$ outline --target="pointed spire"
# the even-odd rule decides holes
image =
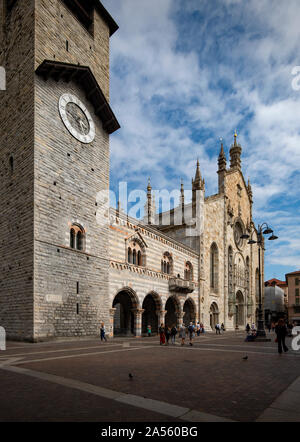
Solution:
[[[234,143],[231,147],[230,152],[230,167],[231,169],[235,168],[237,169],[241,169],[241,158],[242,149],[240,144],[238,143],[237,142],[237,131],[235,131],[234,136]]]
[[[219,171],[227,170],[226,169],[227,162],[224,150],[223,142],[222,138],[220,139],[221,143],[221,147],[219,155],[218,160]]]
[[[195,180],[193,181],[197,182],[201,181],[201,175],[200,168],[199,159],[197,159],[197,165],[196,169]]]
[[[147,221],[150,226],[152,219],[151,214],[152,216],[152,193],[151,180],[149,176],[148,180],[147,193],[147,206],[146,204],[147,210]]]
[[[234,146],[237,146],[237,130],[235,130],[234,137]]]
[[[183,179],[181,179],[181,191],[180,189],[181,195],[181,203],[182,215],[181,213],[182,219],[182,224],[185,224],[185,203],[184,186]]]
[[[251,203],[253,203],[253,196],[252,187],[250,181],[250,179],[248,179],[248,184],[247,189],[249,197]]]

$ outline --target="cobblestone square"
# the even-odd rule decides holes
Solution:
[[[245,334],[241,332],[227,332],[221,336],[211,333],[195,338],[193,346],[186,344],[183,348],[178,342],[174,345],[160,346],[158,337],[111,339],[106,343],[101,343],[100,339],[59,341],[40,344],[8,343],[7,351],[0,354],[0,421],[41,421],[150,422],[204,422],[233,421],[252,422],[260,420],[300,421],[300,382],[299,378],[300,354],[291,350],[286,354],[278,356],[274,335],[270,334],[271,342],[244,343]]]

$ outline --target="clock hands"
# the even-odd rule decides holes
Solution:
[[[80,130],[81,128],[82,133],[86,133],[86,132],[88,129],[88,127],[86,123],[80,115],[77,115],[69,110],[67,112],[69,116],[75,120],[79,128]]]
[[[77,121],[78,121],[82,131],[84,133],[86,132],[88,128],[87,127],[87,126],[83,120],[79,117]]]

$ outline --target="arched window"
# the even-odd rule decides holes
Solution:
[[[127,262],[134,265],[141,266],[145,266],[145,249],[142,243],[137,240],[132,240],[129,244],[129,246],[127,250]]]
[[[84,251],[85,243],[85,234],[84,230],[81,226],[73,224],[75,225],[71,226],[70,233],[70,247],[77,250],[82,251]]]
[[[172,274],[173,272],[173,262],[171,254],[168,252],[166,252],[163,257],[162,263],[163,273],[168,274]]]
[[[210,284],[211,288],[217,291],[218,287],[218,249],[217,244],[213,243],[210,249]]]
[[[137,263],[137,256],[135,248],[133,251],[133,265],[136,265]]]
[[[82,235],[81,231],[78,231],[76,239],[76,246],[77,250],[78,250],[82,251],[83,249],[83,244]]]
[[[73,228],[70,231],[70,246],[71,248],[75,248],[75,232]]]
[[[187,262],[185,266],[184,277],[185,280],[193,280],[193,267],[191,263],[189,262]]]

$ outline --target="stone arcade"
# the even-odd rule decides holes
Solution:
[[[185,205],[183,185],[180,206],[168,213],[156,214],[149,182],[145,223],[130,218],[119,210],[110,209],[110,223],[97,221],[97,192],[109,190],[109,135],[120,127],[109,103],[109,38],[119,28],[99,0],[0,0],[0,65],[6,68],[7,91],[0,92],[2,111],[0,115],[1,199],[0,261],[2,265],[0,283],[0,325],[5,328],[8,338],[36,341],[61,336],[98,335],[100,322],[104,321],[111,335],[142,335],[149,323],[155,333],[160,323],[171,325],[199,321],[208,329],[221,321],[227,329],[242,327],[255,320],[258,274],[257,249],[239,238],[252,227],[252,193],[250,183],[246,184],[241,169],[241,148],[235,135],[230,151],[230,165],[229,169],[222,144],[218,162],[218,194],[205,196],[205,185],[198,162],[194,181],[192,203]],[[166,216],[172,219],[168,226],[164,221]]]

